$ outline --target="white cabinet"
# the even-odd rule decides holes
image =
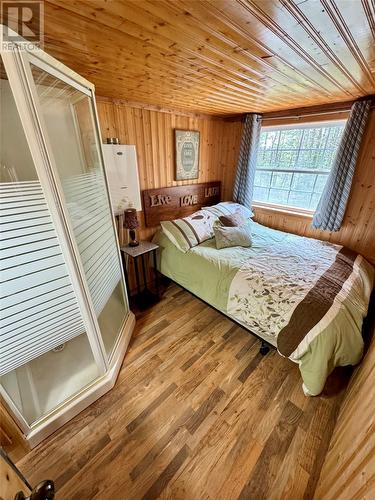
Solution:
[[[120,214],[127,208],[134,208],[138,211],[142,210],[139,182],[137,160],[136,149],[135,145],[116,145],[104,144],[103,147],[105,166],[113,210],[115,214]]]

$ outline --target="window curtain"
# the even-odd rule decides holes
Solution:
[[[255,172],[260,133],[261,130],[262,116],[257,114],[247,114],[245,119],[238,163],[236,173],[233,192],[233,200],[245,206],[250,207],[252,202]]]
[[[312,226],[317,229],[333,231],[338,231],[341,226],[349,196],[361,142],[367,121],[371,104],[371,99],[356,101],[352,106],[336,155],[331,171],[314,215],[312,223]]]

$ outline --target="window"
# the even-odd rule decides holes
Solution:
[[[315,210],[328,177],[343,130],[346,121],[330,122],[288,126],[266,127],[261,130],[254,186],[254,201],[258,202],[296,207],[309,210]]]

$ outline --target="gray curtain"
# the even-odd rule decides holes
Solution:
[[[242,137],[239,157],[233,191],[233,200],[245,206],[250,207],[252,202],[255,171],[259,141],[262,119],[261,115],[253,114],[247,114],[245,120]]]
[[[312,226],[317,229],[333,231],[338,231],[341,226],[349,196],[353,177],[358,156],[361,142],[367,121],[371,104],[371,99],[356,101],[352,106],[349,117],[345,126],[332,168],[312,221]]]

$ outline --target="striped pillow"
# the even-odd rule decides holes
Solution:
[[[162,221],[161,224],[162,230],[175,246],[182,251],[186,252],[191,248],[214,236],[213,227],[216,217],[211,213],[205,210],[200,210],[187,217],[170,221]]]
[[[229,201],[227,202],[221,202],[213,206],[209,207],[204,207],[204,210],[206,210],[218,217],[225,215],[232,215],[238,210],[242,216],[246,219],[253,217],[253,213],[252,210],[236,202]]]

